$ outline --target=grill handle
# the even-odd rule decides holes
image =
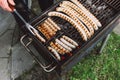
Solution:
[[[27,35],[23,35],[20,40],[21,43],[25,48],[28,52],[38,64],[42,67],[45,72],[50,72],[54,70],[56,70],[54,69],[58,66],[52,66],[54,67],[50,68],[53,64],[53,62],[50,64],[46,66],[45,66],[41,63],[37,57],[33,52],[33,51],[30,50],[28,46],[32,43],[32,39],[30,38],[28,42],[28,43],[25,44],[24,39],[27,38]]]

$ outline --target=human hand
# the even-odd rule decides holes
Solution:
[[[12,6],[11,8],[9,5],[14,6],[15,4],[14,0],[0,0],[0,7],[7,11],[12,12],[13,12]]]

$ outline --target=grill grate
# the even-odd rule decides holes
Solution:
[[[104,0],[106,3],[118,11],[120,10],[120,0]]]
[[[62,20],[58,18],[53,18],[54,21],[58,24],[59,24],[59,25],[68,36],[74,40],[80,45],[82,45],[84,41],[82,39],[80,36],[79,32],[69,23],[62,19]],[[69,34],[68,35],[68,33],[69,33]],[[78,38],[78,36],[79,36],[79,37]]]
[[[46,47],[46,51],[47,49],[51,55],[54,56],[47,48],[49,47],[51,42],[55,42],[56,39],[60,39],[63,35],[67,36],[72,39],[80,45],[74,49],[68,54],[62,55],[60,53],[60,57],[63,59],[61,61],[57,61],[57,59],[55,59],[58,64],[59,62],[62,63],[66,62],[66,60],[67,60],[78,51],[79,51],[81,47],[82,47],[91,40],[104,28],[113,20],[114,16],[118,11],[117,11],[119,7],[118,5],[116,8],[116,9],[112,6],[108,5],[109,1],[109,0],[108,1],[108,3],[102,0],[79,0],[87,10],[88,10],[102,23],[102,27],[99,27],[99,29],[95,31],[94,35],[89,39],[88,39],[87,43],[86,41],[83,41],[82,36],[81,38],[80,34],[75,27],[73,27],[70,23],[63,19],[58,17],[49,17],[51,19],[62,29],[58,31],[57,30],[56,34],[49,39],[47,40],[47,38],[45,38],[45,36],[39,31],[40,35],[42,34],[42,35],[46,40],[47,42],[41,44],[44,44],[42,45]],[[35,24],[35,25],[38,30],[39,25],[41,25],[48,17],[48,16],[47,13],[51,11],[55,11],[58,6],[61,2],[57,4],[53,7],[47,11],[46,11],[44,16],[43,14],[42,17],[43,19],[43,15],[45,18],[45,19],[36,23]],[[116,5],[120,4],[120,3],[119,3]],[[118,3],[119,2],[120,2],[119,0]],[[115,4],[114,2],[113,4]],[[46,54],[48,54],[47,52]]]
[[[108,24],[109,24],[112,19],[113,15],[116,14],[117,10],[107,4],[101,0],[79,0],[87,10],[89,10],[94,16],[98,18],[98,19],[102,24],[103,27],[99,28],[96,32],[95,30],[95,34],[89,39],[88,40],[87,42],[89,42],[89,40],[90,40],[102,30],[100,29],[102,29]],[[74,53],[74,51],[76,52],[76,50],[77,50],[86,43],[82,38],[77,30],[78,29],[74,29],[76,28],[74,27],[68,22],[61,18],[57,17],[50,17],[62,30],[56,32],[56,33],[51,39],[47,40],[47,42],[43,45],[45,45],[47,49],[48,45],[49,47],[51,42],[55,42],[55,39],[60,39],[60,36],[61,38],[64,34],[65,35],[77,42],[79,45],[77,49],[76,47],[75,51],[74,48],[71,53]],[[51,10],[49,11],[55,11],[56,7],[59,7],[58,6],[59,4],[54,8]],[[68,54],[67,57],[68,59],[68,56],[71,56],[71,54]],[[61,57],[66,57],[66,55],[63,56],[62,54]]]
[[[79,0],[87,9],[99,19],[102,24],[102,25],[106,26],[111,20],[110,17],[111,19],[114,14],[115,16],[116,10],[115,9],[108,5],[104,2],[101,0]],[[81,45],[85,42],[81,39],[82,38],[77,36],[79,36],[79,34],[75,28],[73,27],[72,26],[70,23],[68,23],[64,20],[57,18],[52,18],[58,25],[59,23],[60,28],[61,26],[65,32],[69,33],[69,36]],[[98,32],[102,29],[100,29],[96,32]]]
[[[110,17],[114,15],[116,15],[114,14],[118,11],[116,10],[119,10],[119,8],[115,8],[115,5],[114,7],[107,4],[105,3],[108,3],[103,1],[103,0],[79,0],[86,8],[98,18],[101,22],[101,23],[105,25],[106,22],[109,23],[108,19],[109,21],[110,19]],[[120,2],[119,0],[117,0],[112,0],[116,3],[118,1],[119,6],[120,5],[119,1]],[[110,1],[108,0],[107,0],[105,1]]]

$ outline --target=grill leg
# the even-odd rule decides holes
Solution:
[[[105,47],[110,36],[110,34],[108,34],[103,40],[101,44],[100,49],[98,51],[99,54],[102,53],[102,52]]]
[[[60,73],[59,78],[59,80],[69,80],[68,77],[69,70],[68,72]]]
[[[66,80],[66,75],[62,75],[64,76],[61,76],[61,80]]]

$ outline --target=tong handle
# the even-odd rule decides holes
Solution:
[[[37,32],[37,30],[33,28],[33,26],[32,26],[20,15],[20,13],[15,9],[15,6],[13,6],[13,5],[9,4],[9,6],[13,11],[21,19],[27,28],[34,35],[35,35],[34,32]],[[34,30],[32,31],[32,30]],[[33,32],[33,31],[35,31]]]
[[[39,60],[35,54],[30,50],[28,46],[32,43],[32,39],[31,38],[27,44],[25,44],[24,39],[27,38],[27,35],[23,35],[20,40],[21,44],[25,47],[28,52],[34,59],[43,69],[45,72],[50,72],[54,70],[57,66],[52,66],[54,67],[50,68],[53,64],[53,62],[50,64],[46,66],[43,65]]]

